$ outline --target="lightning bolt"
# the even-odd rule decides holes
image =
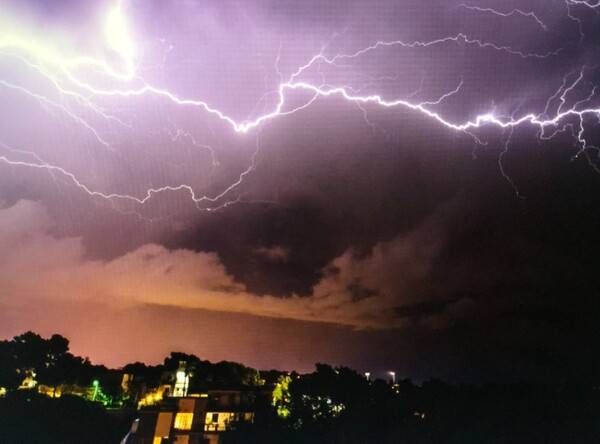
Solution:
[[[13,166],[26,167],[32,169],[43,170],[61,175],[69,180],[78,188],[90,196],[97,197],[108,200],[119,200],[136,203],[142,205],[148,201],[156,194],[167,192],[187,192],[198,209],[209,211],[216,211],[232,204],[240,201],[240,198],[220,204],[216,206],[209,206],[212,204],[217,204],[225,197],[239,186],[243,181],[245,177],[253,171],[256,165],[257,157],[260,151],[260,146],[257,137],[257,145],[251,159],[251,165],[240,174],[237,180],[215,196],[202,195],[198,195],[191,186],[183,184],[177,185],[168,185],[156,188],[151,188],[146,191],[145,195],[141,197],[137,197],[126,194],[112,193],[106,193],[92,189],[84,183],[73,173],[60,166],[54,165],[46,162],[33,152],[16,149],[11,147],[5,143],[0,141],[0,147],[9,152],[29,154],[35,158],[37,162],[10,159],[5,155],[0,155],[0,161]]]
[[[215,150],[209,145],[198,142],[194,136],[190,132],[183,130],[179,128],[175,128],[174,130],[169,132],[170,137],[172,142],[176,142],[180,140],[186,140],[190,142],[194,147],[208,151],[210,154],[213,167],[218,167],[220,163],[217,158]]]
[[[492,8],[481,7],[464,4],[458,6],[468,10],[485,13],[490,13],[494,15],[506,18],[511,17],[517,15],[528,18],[533,19],[545,32],[548,29],[546,24],[532,11],[523,11],[519,9],[513,9],[508,12],[502,12]]]
[[[63,112],[77,123],[88,129],[98,142],[107,148],[112,149],[109,143],[102,138],[94,127],[81,117],[71,111],[65,106],[51,100],[41,95],[35,93],[23,87],[16,85],[10,83],[0,79],[0,86],[20,92],[46,105],[57,109]]]
[[[595,9],[596,8],[600,8],[600,1],[592,2],[594,1],[586,0],[567,0],[567,4],[574,5],[585,6],[589,8]]]
[[[584,120],[589,116],[600,117],[600,108],[588,106],[596,94],[596,89],[585,99],[567,107],[568,96],[580,85],[585,73],[583,69],[575,81],[569,84],[566,78],[560,89],[549,99],[543,112],[539,114],[531,112],[517,116],[504,117],[488,112],[462,122],[450,120],[434,109],[436,105],[461,91],[463,81],[454,89],[431,101],[412,102],[410,96],[402,99],[387,98],[380,94],[360,94],[348,86],[328,85],[324,80],[320,85],[301,79],[310,69],[320,70],[321,65],[338,66],[341,62],[357,61],[365,55],[383,48],[420,49],[450,44],[497,52],[525,59],[546,59],[559,54],[562,48],[546,53],[529,52],[470,37],[462,33],[427,41],[379,41],[350,53],[328,56],[324,54],[324,49],[295,70],[285,81],[279,67],[281,46],[275,65],[280,82],[272,94],[276,96],[276,101],[270,110],[251,120],[238,121],[204,100],[180,97],[168,90],[147,84],[137,72],[137,49],[125,16],[123,2],[119,0],[108,13],[105,26],[105,43],[119,60],[118,66],[105,60],[87,56],[69,56],[36,38],[28,37],[5,25],[0,38],[0,56],[17,57],[53,85],[60,94],[70,97],[108,119],[113,119],[125,125],[120,119],[109,115],[93,103],[93,98],[106,97],[131,98],[149,95],[160,97],[178,106],[200,109],[228,125],[236,133],[245,134],[257,129],[272,120],[293,114],[308,108],[319,98],[338,97],[357,106],[364,113],[367,123],[365,104],[387,108],[403,108],[421,115],[450,130],[467,134],[479,141],[475,132],[486,126],[493,126],[510,131],[503,154],[507,151],[515,127],[526,125],[537,127],[542,138],[547,137],[546,131],[550,129],[552,135],[569,127],[573,128],[573,120],[577,122],[576,138],[583,154],[592,147],[585,138]],[[141,196],[104,192],[92,189],[74,174],[59,166],[42,161],[39,157],[33,162],[1,156],[0,161],[9,165],[43,170],[62,175],[88,195],[108,200],[121,200],[143,205],[156,195],[165,192],[186,192],[198,208],[215,210],[238,202],[240,198],[220,203],[243,183],[246,177],[254,171],[260,149],[257,136],[257,147],[248,166],[230,186],[214,196],[198,195],[190,184],[177,184],[150,188]],[[64,113],[91,133],[101,145],[111,147],[90,124],[65,106],[23,87],[1,80],[0,84]],[[495,14],[505,17],[520,15],[534,19],[544,30],[547,26],[532,12],[514,10],[504,13],[492,9],[461,5],[467,9]],[[190,133],[176,130],[171,136],[174,141],[186,137],[194,145],[210,151],[214,167],[218,164],[211,146],[198,144]],[[116,86],[104,87],[85,81],[83,73],[99,74]],[[309,93],[309,98],[299,105],[288,106],[288,97],[295,92]],[[568,7],[578,5],[596,9],[600,4],[582,0],[566,0]],[[560,103],[555,113],[549,114],[551,103],[558,98]]]

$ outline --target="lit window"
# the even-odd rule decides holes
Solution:
[[[180,430],[190,430],[192,426],[193,417],[193,413],[177,413],[176,417],[175,418],[174,428]]]
[[[160,437],[154,437],[153,442],[153,444],[161,444],[162,440],[162,438]]]
[[[205,419],[205,431],[224,431],[228,430],[230,423],[241,420],[242,417],[241,414],[228,412],[207,412]]]

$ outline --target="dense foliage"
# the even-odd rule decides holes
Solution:
[[[278,396],[274,398],[275,411],[251,425],[241,427],[227,435],[227,444],[267,444],[271,443],[310,444],[444,444],[557,443],[598,443],[600,438],[600,391],[592,387],[560,386],[543,386],[532,384],[469,386],[456,386],[433,380],[418,386],[406,380],[392,386],[380,380],[370,382],[350,369],[319,365],[313,374],[292,377],[289,381],[281,380],[276,389]],[[285,405],[286,415],[278,414]]]
[[[67,386],[77,386],[86,390],[89,397],[110,406],[136,406],[139,398],[146,390],[172,383],[175,372],[183,362],[186,371],[190,376],[190,393],[213,388],[239,386],[259,386],[266,383],[258,371],[238,363],[223,361],[215,364],[192,355],[173,351],[160,365],[148,365],[138,362],[126,365],[118,370],[92,364],[89,359],[76,356],[69,352],[69,340],[56,334],[47,339],[33,332],[27,332],[8,340],[0,341],[0,386],[10,390],[16,389],[28,375],[33,375],[37,384],[50,387]],[[124,373],[135,375],[127,393],[123,392],[121,383]],[[276,378],[280,373],[265,372],[265,378]],[[94,384],[98,384],[98,390],[94,391]]]
[[[16,391],[7,394],[4,398],[0,398],[0,442],[4,443],[25,444],[118,444],[129,428],[132,420],[131,412],[122,411],[118,412],[109,412],[100,403],[93,403],[82,398],[68,395],[60,398],[51,398],[32,391]]]
[[[351,369],[318,364],[314,373],[302,375],[277,371],[261,372],[234,362],[211,363],[189,354],[171,353],[161,365],[130,364],[117,371],[93,364],[88,360],[69,353],[68,340],[58,335],[45,339],[29,331],[8,341],[0,341],[0,386],[9,390],[0,400],[0,442],[29,444],[48,443],[118,443],[125,434],[135,412],[136,400],[147,391],[172,381],[172,375],[183,365],[190,376],[190,393],[216,388],[259,386],[272,393],[272,403],[256,405],[255,424],[240,424],[224,436],[225,444],[391,444],[550,443],[600,443],[600,389],[590,386],[515,384],[508,385],[458,386],[432,380],[417,386],[407,379],[393,385],[380,380],[370,381]],[[33,390],[15,390],[28,374],[34,374],[38,384],[54,387],[72,384],[88,388],[78,397],[65,394],[55,398],[52,391],[42,395]],[[134,376],[129,388],[124,390],[120,383],[125,372]]]

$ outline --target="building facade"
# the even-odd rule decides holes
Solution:
[[[250,423],[254,421],[257,392],[249,390],[210,390],[205,393],[193,395],[166,398],[160,403],[151,407],[140,409],[138,417],[133,423],[129,433],[123,440],[121,444],[218,444],[223,433],[242,422]]]

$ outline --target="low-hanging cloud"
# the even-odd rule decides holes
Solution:
[[[53,236],[53,223],[42,204],[22,199],[12,206],[0,210],[0,246],[5,253],[0,260],[0,295],[6,305],[31,298],[63,303],[70,300],[100,300],[117,307],[148,304],[242,313],[261,316],[333,323],[362,328],[398,327],[404,321],[394,313],[397,306],[418,301],[414,287],[427,278],[432,263],[441,248],[439,224],[434,218],[427,220],[414,231],[386,242],[377,243],[369,253],[361,255],[350,249],[332,261],[323,272],[323,277],[308,296],[279,297],[253,294],[229,274],[216,253],[181,249],[171,250],[156,244],[147,244],[109,261],[94,260],[87,257],[81,238]]]

